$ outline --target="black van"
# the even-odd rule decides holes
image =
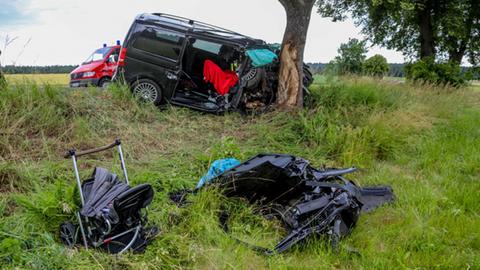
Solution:
[[[229,110],[243,109],[247,111],[265,109],[275,101],[279,69],[278,50],[259,40],[219,27],[172,15],[154,13],[137,16],[127,35],[120,53],[116,77],[125,81],[139,98],[157,105],[169,103],[208,112],[219,113]],[[304,73],[304,83],[307,88],[313,81],[312,73],[305,66]]]

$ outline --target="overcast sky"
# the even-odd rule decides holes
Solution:
[[[0,48],[4,53],[1,57],[2,64],[33,65],[78,64],[84,60],[97,48],[101,47],[103,43],[113,44],[117,40],[123,40],[135,16],[140,13],[157,12],[169,13],[213,24],[270,42],[281,42],[286,22],[284,10],[278,0],[116,0],[0,0]],[[305,53],[305,62],[328,62],[336,56],[339,45],[351,38],[361,38],[360,31],[351,21],[335,23],[321,17],[314,12],[312,16]],[[404,57],[398,52],[375,47],[369,50],[369,56],[379,53],[385,56],[389,62],[404,62]],[[18,37],[4,50],[6,35],[11,38]]]

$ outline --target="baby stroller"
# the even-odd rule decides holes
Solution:
[[[143,251],[151,237],[157,233],[155,228],[147,229],[143,228],[147,222],[146,208],[151,203],[154,193],[152,187],[148,184],[144,184],[134,187],[130,186],[120,141],[118,138],[114,143],[100,148],[79,152],[74,149],[70,150],[64,157],[72,159],[81,202],[81,210],[75,214],[79,225],[77,226],[70,222],[63,223],[60,228],[60,237],[67,246],[72,247],[79,241],[78,237],[80,232],[82,243],[87,250],[89,247],[102,248],[111,253],[120,254],[130,249],[137,252]],[[83,156],[108,150],[117,147],[124,178],[121,182],[117,176],[102,168],[95,168],[91,178],[81,181],[77,165],[77,158]]]

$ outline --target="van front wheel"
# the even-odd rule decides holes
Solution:
[[[156,105],[160,105],[162,100],[162,92],[158,84],[151,80],[147,79],[141,79],[137,81],[132,85],[132,91],[134,96],[145,102],[152,103]]]

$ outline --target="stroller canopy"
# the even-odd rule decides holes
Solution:
[[[109,208],[113,208],[111,204],[116,197],[129,189],[129,186],[125,183],[119,180],[116,174],[111,174],[107,169],[96,167],[92,176],[93,180],[85,183],[82,188],[85,200],[85,204],[80,212],[83,216],[90,217],[98,217],[102,215],[104,209]]]

